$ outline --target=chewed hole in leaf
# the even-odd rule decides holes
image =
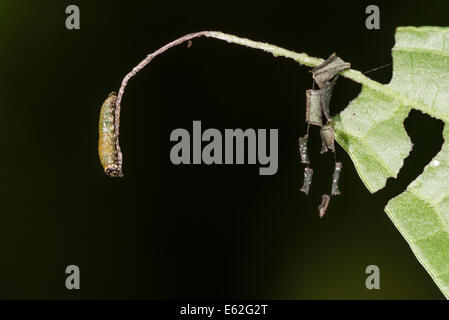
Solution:
[[[424,167],[430,163],[435,156],[441,149],[443,138],[442,134],[443,130],[443,122],[416,110],[412,110],[404,122],[405,128],[413,144],[413,148],[408,157],[404,159],[404,164],[399,173],[396,179],[391,178],[387,180],[387,186],[374,194],[381,198],[385,202],[392,198],[392,195],[397,195],[405,190],[409,184],[423,172]]]
[[[332,93],[332,99],[330,107],[330,114],[332,117],[336,115],[345,109],[352,100],[356,98],[359,94],[361,90],[361,86],[357,83],[349,80],[343,77],[339,77],[337,86],[344,89],[339,89],[335,88]]]

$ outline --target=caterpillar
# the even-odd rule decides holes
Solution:
[[[116,143],[115,126],[114,119],[115,121],[115,113],[117,96],[115,92],[111,92],[102,105],[100,112],[99,123],[99,134],[98,149],[100,161],[107,176],[114,177],[120,177],[123,175],[121,165],[118,156],[118,151]]]

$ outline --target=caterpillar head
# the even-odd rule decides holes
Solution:
[[[115,164],[109,164],[111,165],[107,165],[104,169],[105,174],[109,176],[110,177],[122,177],[123,175],[123,174],[119,166]]]

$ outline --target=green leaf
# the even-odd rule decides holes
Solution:
[[[401,27],[396,30],[396,43],[392,51],[393,59],[393,79],[388,85],[368,82],[363,85],[360,95],[349,104],[349,106],[334,119],[336,139],[349,154],[362,180],[370,192],[375,192],[384,187],[388,178],[396,177],[412,148],[412,144],[405,130],[403,123],[411,108],[420,110],[445,122],[445,128],[443,134],[445,141],[441,150],[425,168],[422,174],[407,187],[406,191],[389,201],[385,209],[390,218],[409,244],[417,258],[434,280],[445,296],[449,299],[449,128],[449,28],[429,27]]]

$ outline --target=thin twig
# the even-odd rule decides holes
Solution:
[[[119,143],[120,113],[122,98],[129,80],[133,77],[157,56],[163,53],[169,49],[190,40],[204,36],[217,39],[236,44],[265,51],[272,54],[276,57],[280,56],[292,59],[301,64],[311,67],[315,67],[326,61],[324,59],[312,57],[304,53],[299,53],[292,51],[273,45],[267,43],[259,42],[216,31],[201,31],[183,36],[167,44],[154,52],[150,54],[128,73],[123,79],[118,93],[115,112],[115,125],[116,145],[118,164],[121,170],[122,166],[122,155]],[[370,87],[382,88],[382,85],[368,78],[358,71],[352,70],[347,70],[340,73],[343,76]]]

